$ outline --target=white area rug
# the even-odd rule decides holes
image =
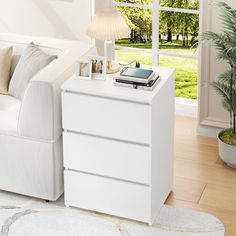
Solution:
[[[156,224],[152,227],[145,224],[129,221],[85,211],[63,207],[62,199],[55,203],[46,203],[42,201],[0,191],[0,236],[224,236],[224,226],[217,218],[211,215],[173,207],[169,206],[164,206],[161,211],[156,221]]]

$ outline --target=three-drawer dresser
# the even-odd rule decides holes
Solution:
[[[114,86],[115,75],[109,75],[105,81],[93,80],[80,80],[74,76],[64,83],[62,87],[63,142],[64,158],[65,205],[81,208],[140,221],[152,224],[165,201],[172,189],[173,177],[174,110],[174,91],[175,71],[167,68],[154,68],[160,76],[160,81],[153,91],[146,91]]]

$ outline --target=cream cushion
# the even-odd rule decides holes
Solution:
[[[24,51],[17,65],[11,80],[9,87],[9,95],[10,95],[18,99],[22,100],[25,90],[31,78],[35,76],[36,74],[50,63],[55,59],[58,57],[56,56],[47,54],[40,49],[39,46],[34,44],[35,43],[30,43],[26,49]]]
[[[11,47],[7,47],[0,50],[0,94],[7,94],[8,90],[8,89],[10,78],[11,64],[13,48]]]

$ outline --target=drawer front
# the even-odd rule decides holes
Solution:
[[[145,222],[150,222],[150,188],[146,186],[138,185],[130,183],[86,174],[75,172],[69,171],[65,171],[65,204],[68,206],[73,206],[94,211],[96,211],[112,215],[128,218]]]
[[[107,176],[131,181],[146,184],[150,184],[150,175],[151,171],[150,168],[151,164],[150,153],[150,147],[139,145],[98,138],[85,135],[75,134],[67,132],[63,132],[64,154],[64,165],[66,168]]]
[[[69,93],[65,92],[62,95],[63,119],[63,128],[74,131],[108,137],[140,143],[150,144],[151,136],[151,107],[148,105],[128,102],[124,101],[114,100],[107,98],[96,97],[87,95]]]

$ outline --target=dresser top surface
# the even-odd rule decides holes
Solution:
[[[160,76],[160,80],[156,87],[151,91],[147,91],[143,90],[124,87],[114,85],[114,81],[117,74],[107,75],[105,80],[94,80],[78,79],[75,75],[66,81],[62,86],[62,90],[66,92],[76,93],[80,93],[89,95],[106,97],[110,98],[119,99],[137,102],[146,103],[150,104],[157,93],[158,93],[168,80],[175,80],[175,69],[156,67],[150,67]]]

